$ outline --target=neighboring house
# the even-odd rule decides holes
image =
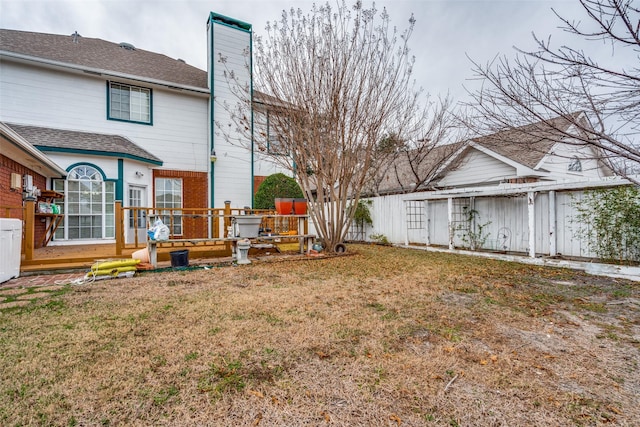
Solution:
[[[209,71],[203,71],[177,59],[139,49],[128,43],[115,43],[93,38],[86,38],[76,33],[67,36],[0,29],[0,122],[24,141],[47,155],[67,176],[50,174],[38,185],[64,193],[63,208],[64,220],[56,233],[53,244],[107,242],[114,240],[114,200],[121,200],[124,206],[143,206],[159,208],[195,208],[222,207],[226,199],[236,206],[251,206],[255,185],[264,176],[281,171],[264,155],[256,155],[252,149],[252,135],[236,131],[231,137],[216,132],[216,123],[230,123],[230,117],[219,106],[220,99],[232,100],[234,91],[225,73],[231,66],[252,90],[252,71],[244,65],[251,46],[252,26],[211,12],[207,25]],[[174,225],[174,234],[186,237],[203,232],[191,228],[180,219]],[[136,221],[144,228],[144,217],[125,220],[127,242],[132,240],[131,232]]]
[[[423,191],[498,185],[540,182],[563,182],[614,176],[613,172],[599,152],[591,146],[570,143],[570,135],[575,131],[569,121],[558,116],[547,123],[537,123],[459,142],[435,147],[421,156],[402,153],[374,179],[367,191],[373,195],[396,194]],[[557,131],[547,130],[552,125]]]
[[[536,123],[472,139],[465,144],[461,145],[457,153],[444,165],[437,178],[432,184],[435,189],[495,185],[505,183],[515,184],[520,183],[583,180],[587,178],[600,178],[614,175],[613,171],[605,162],[602,155],[591,146],[570,143],[570,135],[574,133],[573,124],[561,117],[557,117],[546,123]],[[547,130],[551,126],[559,131]]]

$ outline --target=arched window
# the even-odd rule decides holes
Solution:
[[[55,239],[60,240],[90,239],[113,239],[115,235],[115,216],[114,212],[115,190],[115,182],[104,180],[104,175],[98,167],[88,164],[80,164],[72,167],[68,172],[67,179],[54,181],[54,190],[64,193],[63,209],[64,217],[63,226],[58,228],[55,235]]]
[[[99,171],[95,168],[91,166],[87,165],[81,165],[83,166],[78,166],[71,170],[68,174],[67,179],[78,180],[86,179],[91,180],[101,181],[102,177]]]
[[[582,171],[582,167],[580,159],[577,156],[572,159],[571,160],[568,166],[568,171],[576,172],[580,172]]]

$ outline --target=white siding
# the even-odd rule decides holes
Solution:
[[[438,184],[441,187],[482,185],[488,183],[499,182],[506,178],[514,177],[516,174],[516,169],[500,161],[477,150],[472,148],[466,154],[458,168],[448,173]]]
[[[106,80],[102,77],[83,74],[71,74],[49,69],[44,70],[3,59],[0,65],[0,120],[16,123],[80,131],[122,135],[164,161],[163,168],[206,172],[208,168],[207,119],[207,97],[174,92],[142,83],[123,80],[113,80],[138,86],[151,88],[153,92],[153,126],[147,125],[107,120],[107,97]]]
[[[214,181],[215,189],[213,206],[223,206],[225,200],[230,200],[233,206],[250,206],[252,202],[252,145],[250,129],[238,130],[238,123],[232,119],[232,112],[240,107],[249,119],[251,114],[246,104],[251,84],[251,73],[248,54],[251,43],[251,33],[213,21],[209,29],[209,38],[214,43],[210,48],[210,59],[209,72],[213,74],[213,83],[212,94],[214,98],[213,107],[213,144],[217,157],[214,167]],[[235,76],[236,82],[230,80],[230,72]]]
[[[545,157],[540,167],[541,169],[548,170],[555,179],[560,180],[566,179],[589,178],[589,177],[596,178],[607,176],[607,174],[603,171],[594,158],[594,151],[589,147],[560,143],[553,146],[552,154]],[[568,168],[574,157],[579,157],[583,171],[579,172],[569,171]]]

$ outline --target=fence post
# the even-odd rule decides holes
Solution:
[[[530,191],[528,193],[528,220],[529,242],[529,257],[535,258],[536,250],[536,240],[535,217],[535,200],[536,192]]]
[[[455,231],[453,221],[453,199],[454,198],[450,197],[448,199],[448,203],[447,207],[448,211],[448,217],[447,215],[448,220],[449,240],[449,249],[452,250],[454,249],[454,239]]]
[[[549,255],[553,257],[557,255],[557,243],[556,230],[557,224],[556,199],[556,192],[552,190],[548,192],[549,208]]]
[[[122,201],[115,201],[115,228],[116,246],[115,248],[117,256],[121,256],[124,244],[124,233],[123,220]]]
[[[25,200],[24,224],[25,228],[24,237],[24,247],[25,261],[29,261],[33,259],[34,253],[35,227],[35,200]]]

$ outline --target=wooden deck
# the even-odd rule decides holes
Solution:
[[[62,270],[81,269],[89,269],[96,260],[115,258],[130,258],[136,248],[123,248],[122,255],[116,255],[116,244],[89,244],[82,245],[48,246],[34,250],[34,258],[29,261],[22,259],[20,271],[24,273],[41,272],[50,272]],[[227,257],[231,255],[230,249],[220,244],[215,245],[200,245],[196,247],[189,247],[189,259],[191,260]],[[158,261],[170,261],[170,251],[184,249],[181,245],[173,245],[175,246],[158,248]]]
[[[49,246],[34,250],[34,259],[29,261],[22,259],[20,271],[25,274],[44,273],[51,273],[60,271],[89,269],[96,260],[115,258],[130,258],[138,248],[130,247],[123,248],[121,256],[116,255],[116,244],[92,244],[90,245],[77,245]],[[232,257],[230,245],[223,242],[215,242],[215,244],[199,244],[195,246],[187,244],[175,243],[163,243],[157,248],[159,267],[170,266],[170,252],[178,250],[189,249],[189,262],[204,263],[210,260],[220,260]],[[269,249],[251,248],[250,255],[263,254],[267,252],[298,252],[299,246],[297,239],[286,236],[282,236],[283,241],[276,244],[277,249]]]

